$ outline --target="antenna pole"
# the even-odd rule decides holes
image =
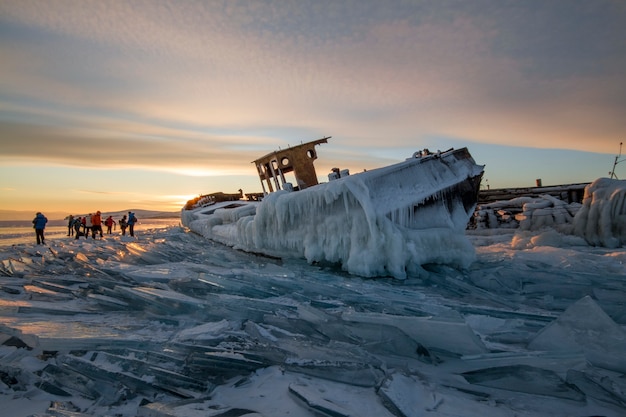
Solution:
[[[620,148],[619,153],[615,158],[612,171],[608,174],[610,174],[610,178],[613,179],[613,178],[618,179],[617,175],[615,173],[615,169],[618,164],[625,161],[626,159],[619,159],[621,156],[622,150],[622,146],[623,144],[624,143],[620,142]]]

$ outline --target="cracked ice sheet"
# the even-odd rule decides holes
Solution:
[[[183,339],[207,344],[225,337],[233,337],[235,348],[251,346],[251,354],[260,340],[254,332],[237,332],[242,319],[251,328],[250,315],[254,315],[260,329],[275,329],[271,325],[293,324],[281,331],[293,351],[332,355],[333,351],[359,352],[355,349],[387,341],[390,336],[407,347],[400,352],[376,348],[373,354],[388,377],[399,373],[393,366],[424,375],[413,387],[397,390],[405,396],[420,390],[421,383],[448,397],[431,416],[469,415],[465,411],[478,409],[481,416],[500,416],[500,410],[521,416],[552,415],[591,415],[622,416],[624,407],[599,404],[590,397],[586,406],[574,406],[564,400],[514,391],[502,392],[496,388],[464,382],[458,374],[487,368],[526,365],[574,375],[568,382],[582,380],[572,371],[581,369],[580,356],[570,350],[549,356],[528,348],[528,341],[579,299],[565,298],[567,288],[577,288],[575,284],[589,279],[606,283],[604,298],[597,302],[600,307],[619,305],[622,295],[624,248],[610,252],[588,247],[536,245],[532,248],[516,249],[511,244],[512,235],[481,239],[478,263],[469,271],[431,270],[430,275],[445,279],[410,279],[400,285],[383,280],[365,280],[345,275],[330,268],[318,268],[302,262],[277,262],[246,255],[198,240],[184,234],[167,234],[169,241],[185,242],[185,258],[181,260],[181,249],[165,249],[149,242],[145,245],[159,250],[161,265],[138,265],[136,257],[115,258],[117,247],[113,243],[100,247],[94,242],[85,256],[98,260],[100,270],[107,271],[107,263],[120,262],[139,271],[172,263],[178,267],[189,261],[189,273],[217,274],[216,283],[237,284],[221,287],[224,297],[197,297],[202,300],[213,298],[228,306],[204,317],[199,311],[154,322],[146,318],[165,311],[147,311],[140,306],[125,312],[80,315],[77,310],[95,306],[83,300],[96,290],[122,301],[121,292],[105,291],[119,276],[110,271],[106,279],[100,280],[85,275],[91,270],[88,263],[71,265],[69,253],[77,248],[50,246],[58,252],[58,258],[29,248],[8,248],[10,257],[26,261],[20,277],[7,279],[7,289],[18,289],[36,279],[72,275],[89,282],[91,287],[75,292],[76,302],[36,303],[41,312],[27,311],[8,307],[0,312],[2,323],[9,324],[31,320],[39,323],[33,332],[47,336],[46,322],[60,329],[69,321],[78,320],[91,331],[105,334],[124,322],[139,326],[120,339],[122,344],[138,341],[147,345],[152,340],[155,355],[181,332]],[[435,366],[418,361],[398,328],[378,325],[384,332],[375,333],[376,325],[363,322],[353,329],[349,321],[339,320],[342,314],[353,310],[372,318],[400,314],[412,318],[429,315],[452,322],[464,322],[483,339],[499,336],[497,343],[485,343],[488,353],[462,356]],[[264,374],[262,369],[255,373],[247,373],[232,381],[222,381],[216,391],[227,406],[242,409],[259,403],[259,410],[272,406],[273,415],[314,415],[289,393],[289,384],[297,379],[285,381],[282,373]],[[345,395],[348,405],[327,394],[313,395],[319,388],[298,390],[308,401],[339,410],[351,409],[363,404],[381,404],[376,390],[332,382],[325,378],[307,377],[300,373],[299,377],[316,381],[328,392]],[[512,286],[485,290],[479,295],[477,280],[481,277],[544,285],[545,297],[539,300]],[[86,415],[138,415],[138,402],[123,402],[111,409],[100,408],[75,395],[70,401],[83,403]],[[32,380],[38,377],[14,358],[21,355],[34,360],[39,352],[15,349],[16,353],[4,356],[2,365],[20,367]],[[269,294],[274,294],[288,306],[291,299],[296,309],[277,311],[271,299],[262,310],[256,307]],[[622,374],[612,375],[589,365],[606,386],[621,386]],[[316,326],[334,342],[341,336],[341,326],[355,333],[355,338],[332,344],[321,338]],[[26,302],[27,292],[1,291],[0,299]],[[15,391],[8,387],[13,399],[40,392],[31,382],[27,391]],[[163,288],[162,273],[151,281],[147,275],[143,287]],[[615,310],[606,313],[622,327],[626,322]],[[274,338],[267,337],[262,343],[282,345],[277,331],[273,331]],[[201,327],[207,323],[223,320],[228,320],[229,333],[222,325]],[[503,300],[510,308],[492,306],[494,300]],[[495,293],[494,299],[480,296],[486,291]],[[69,318],[57,314],[67,307]],[[500,337],[503,331],[518,338]],[[259,387],[258,375],[264,375],[263,385]],[[267,386],[284,388],[273,393]],[[460,281],[463,285],[451,286],[451,280]],[[334,319],[335,331],[327,323]],[[55,315],[44,314],[54,307]],[[574,266],[563,269],[564,261]],[[124,282],[120,284],[133,287],[133,283]],[[436,402],[424,405],[435,408]],[[60,400],[47,394],[49,400]],[[214,394],[199,392],[198,396]],[[266,397],[260,398],[257,389]],[[297,335],[287,333],[293,329]]]
[[[166,416],[207,417],[223,414],[230,409],[247,409],[260,415],[266,417],[287,415],[291,417],[310,417],[317,414],[298,396],[294,395],[294,391],[301,393],[309,403],[318,404],[336,412],[335,416],[388,417],[395,417],[378,400],[374,388],[365,388],[346,385],[282,370],[278,367],[272,366],[258,371],[245,378],[234,378],[227,383],[218,387],[213,391],[210,399],[177,406],[165,407]],[[160,404],[156,404],[146,409],[158,409]]]
[[[473,235],[472,240],[481,246],[477,247],[478,260],[470,269],[469,277],[473,284],[492,293],[505,295],[509,298],[515,294],[517,304],[528,311],[537,308],[560,313],[578,300],[588,295],[593,295],[602,309],[622,323],[626,318],[626,312],[623,307],[623,301],[626,297],[626,248],[610,249],[573,244],[568,237],[551,229],[539,232],[521,232],[508,235],[509,239],[503,239],[502,235],[482,234]]]
[[[110,271],[118,272],[129,278],[138,282],[157,281],[162,281],[167,282],[174,279],[192,278],[198,276],[198,268],[191,269],[189,264],[179,263],[163,263],[156,265],[132,265],[120,263],[106,262],[101,268]],[[211,269],[207,267],[206,270],[208,271]]]
[[[617,372],[626,373],[626,332],[605,313],[591,297],[587,296],[573,304],[556,320],[541,330],[528,346],[532,349],[563,352],[580,350],[584,351],[587,358],[594,365]]]
[[[24,334],[32,334],[37,335],[37,347],[46,350],[86,350],[106,346],[137,346],[151,342],[162,343],[168,339],[175,330],[175,327],[160,322],[140,319],[126,315],[114,314],[104,315],[78,315],[59,317],[53,321],[44,316],[27,317],[2,320],[2,324],[20,331]]]

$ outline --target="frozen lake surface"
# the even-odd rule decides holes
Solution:
[[[468,234],[478,258],[466,271],[439,265],[428,265],[424,274],[404,280],[385,278],[365,279],[347,274],[332,265],[309,265],[305,261],[272,259],[235,251],[174,226],[138,227],[137,239],[112,235],[100,240],[49,239],[46,247],[29,242],[0,248],[0,404],[6,416],[309,416],[593,416],[626,416],[626,249],[594,248],[548,228],[542,231],[485,230]]]

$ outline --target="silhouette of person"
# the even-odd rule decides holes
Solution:
[[[80,216],[76,216],[78,217],[75,217],[73,222],[73,226],[75,233],[75,239],[78,240],[81,234],[83,234],[80,230],[83,224],[83,220]]]
[[[67,236],[73,236],[74,232],[73,224],[74,222],[74,217],[71,213],[68,217],[68,232]]]
[[[126,214],[119,220],[119,224],[122,232],[122,236],[125,236],[127,227],[128,227]]]

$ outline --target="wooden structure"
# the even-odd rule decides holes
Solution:
[[[239,188],[238,193],[230,194],[219,192],[203,195],[197,197],[188,201],[187,202],[184,207],[185,210],[190,210],[194,208],[211,205],[218,202],[231,201],[236,201],[240,200],[243,196],[243,190]]]
[[[300,190],[318,184],[317,176],[313,163],[317,158],[315,146],[327,142],[330,136],[316,140],[282,150],[272,152],[254,161],[253,162],[257,168],[264,194],[279,190]],[[287,181],[284,175],[289,173],[293,173],[297,184],[292,184]]]
[[[508,200],[519,197],[538,197],[541,195],[547,194],[560,199],[568,203],[576,202],[581,203],[584,195],[584,189],[590,183],[578,183],[571,184],[548,186],[527,187],[513,188],[487,189],[480,189],[478,197],[478,204],[485,204],[497,201]]]

